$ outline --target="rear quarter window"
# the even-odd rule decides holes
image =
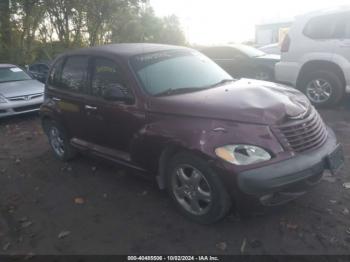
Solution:
[[[338,14],[336,15],[328,15],[315,17],[310,20],[306,25],[303,32],[305,36],[306,36],[312,39],[331,39],[335,37],[336,26],[338,21]]]

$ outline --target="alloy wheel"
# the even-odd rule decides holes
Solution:
[[[55,153],[60,157],[62,157],[63,156],[65,152],[64,147],[64,140],[63,140],[61,135],[60,132],[57,127],[53,126],[52,126],[49,131],[50,143]]]
[[[204,215],[210,210],[212,202],[212,191],[208,182],[202,173],[197,169],[192,166],[188,165],[181,165],[174,170],[172,177],[172,190],[177,201],[184,209],[192,214],[197,215]]]
[[[327,81],[323,79],[315,79],[311,81],[307,84],[306,90],[306,94],[309,99],[314,103],[318,103],[317,104],[326,102],[331,96],[332,94],[332,85]]]

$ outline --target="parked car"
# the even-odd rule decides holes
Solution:
[[[309,187],[319,181],[325,168],[335,173],[342,164],[343,158],[341,149],[332,130],[323,123],[322,119],[303,94],[292,88],[268,82],[245,79],[235,80],[210,59],[195,50],[173,46],[149,44],[117,44],[78,50],[61,55],[53,63],[45,89],[46,99],[41,108],[42,124],[55,156],[64,161],[72,159],[80,150],[135,169],[156,180],[161,189],[167,189],[175,204],[186,216],[200,223],[212,223],[226,215],[233,201],[239,205],[245,205],[243,199],[252,198],[261,204],[269,206],[284,203],[304,193]]]
[[[28,71],[33,77],[34,78],[43,83],[45,83],[48,75],[49,67],[50,67],[49,63],[36,63],[28,66]]]
[[[284,40],[281,48],[282,54],[281,62],[276,65],[276,77],[277,81],[290,84],[296,87],[306,94],[306,95],[315,106],[332,106],[337,105],[345,94],[350,92],[350,8],[341,8],[311,13],[298,17]]]
[[[278,43],[274,43],[272,44],[266,45],[258,48],[259,50],[264,52],[268,54],[281,55],[281,51],[280,44]]]
[[[26,113],[36,111],[38,111],[43,101],[44,89],[44,85],[36,80],[35,80],[20,68],[14,65],[8,64],[0,64],[0,118],[8,116]]]
[[[248,46],[246,45],[237,44],[233,45],[221,46],[208,47],[200,51],[213,60],[219,65],[234,78],[240,78],[244,77],[262,80],[273,81],[274,79],[274,66],[281,58],[277,55],[269,55],[253,47]]]

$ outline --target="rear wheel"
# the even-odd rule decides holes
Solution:
[[[200,223],[207,224],[213,223],[219,220],[225,216],[230,208],[231,202],[226,190],[216,173],[208,166],[206,162],[194,155],[186,153],[180,153],[173,158],[167,170],[167,188],[170,195],[181,212],[188,217],[193,220]]]
[[[340,102],[344,94],[345,89],[340,77],[336,74],[330,71],[318,71],[316,72],[310,73],[304,76],[301,81],[299,85],[300,88],[308,98],[315,106],[322,107],[328,107],[333,106]]]
[[[54,121],[45,121],[44,126],[45,131],[48,137],[49,142],[52,149],[56,157],[63,161],[67,161],[73,159],[76,155],[76,150],[71,146],[63,128],[57,123]]]

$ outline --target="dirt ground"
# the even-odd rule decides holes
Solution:
[[[178,213],[165,193],[158,190],[155,184],[132,175],[123,168],[89,157],[80,157],[67,165],[54,158],[41,128],[39,119],[36,114],[0,120],[0,254],[242,254],[350,254],[350,190],[343,187],[343,182],[350,182],[349,172],[350,144],[350,119],[349,108],[343,107],[338,109],[321,111],[324,121],[333,128],[344,147],[347,162],[345,168],[337,177],[325,176],[320,184],[303,197],[283,207],[268,210],[266,214],[241,221],[232,214],[217,224],[209,226],[198,225],[188,220]]]

